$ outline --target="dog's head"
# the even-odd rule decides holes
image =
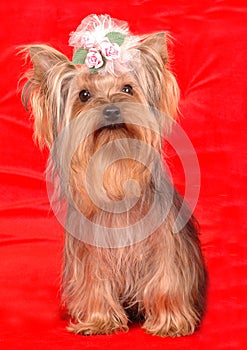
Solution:
[[[64,152],[71,146],[71,140],[79,140],[71,164],[74,174],[82,174],[94,154],[104,146],[104,152],[100,154],[95,162],[95,169],[102,167],[105,159],[109,162],[104,177],[104,186],[110,198],[122,198],[122,185],[126,179],[134,179],[141,183],[147,183],[150,178],[150,169],[146,170],[152,157],[146,148],[139,147],[145,143],[160,153],[161,147],[162,132],[176,114],[178,99],[178,90],[175,78],[168,68],[167,36],[166,32],[143,36],[129,51],[128,69],[122,69],[121,65],[115,64],[114,69],[101,73],[100,69],[92,71],[86,64],[81,65],[70,61],[65,55],[46,45],[28,45],[24,50],[31,60],[33,67],[26,75],[27,79],[22,95],[23,102],[26,107],[31,107],[34,118],[34,134],[40,145],[45,144],[52,148],[57,138],[66,127],[76,120],[80,120],[78,125],[70,130],[70,135],[63,144]],[[140,145],[134,146],[132,140],[138,140]],[[138,155],[133,154],[133,148],[137,151]],[[142,159],[136,159],[142,152]]]
[[[146,37],[137,48],[140,54],[138,62],[132,62],[132,69],[128,72],[119,75],[115,75],[109,72],[104,74],[96,73],[92,74],[87,67],[72,64],[66,56],[51,47],[44,45],[32,45],[25,48],[26,53],[31,59],[34,68],[26,75],[28,79],[24,87],[22,96],[25,107],[31,106],[35,121],[35,136],[41,144],[45,142],[50,147],[63,127],[73,119],[93,109],[99,115],[96,124],[97,128],[109,126],[109,133],[125,127],[125,116],[121,109],[121,103],[137,103],[162,112],[168,117],[175,117],[178,99],[178,90],[176,82],[168,67],[166,33],[158,33]],[[154,112],[153,123],[157,122]],[[162,120],[157,120],[162,126]],[[114,128],[114,124],[119,126]]]

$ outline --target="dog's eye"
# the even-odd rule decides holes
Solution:
[[[91,95],[89,91],[87,90],[81,90],[79,94],[79,99],[80,97],[81,102],[87,102],[91,97]]]
[[[122,90],[122,92],[132,95],[133,95],[133,89],[131,85],[125,85]]]

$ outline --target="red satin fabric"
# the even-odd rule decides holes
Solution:
[[[247,63],[247,10],[246,1],[181,1],[177,0],[151,1],[127,0],[120,2],[110,0],[100,1],[28,0],[14,0],[0,3],[0,108],[1,126],[0,130],[1,220],[0,255],[0,349],[54,349],[201,349],[246,349],[246,296],[247,292],[246,277],[247,266],[246,257],[246,159]],[[201,225],[201,239],[209,273],[208,309],[201,329],[193,336],[174,339],[149,336],[137,325],[132,326],[129,332],[106,336],[81,337],[70,334],[65,329],[67,322],[61,318],[59,311],[59,280],[62,256],[63,230],[50,211],[45,186],[44,172],[48,153],[39,151],[32,141],[32,123],[21,105],[20,97],[17,93],[17,83],[24,70],[20,57],[16,56],[16,46],[31,43],[49,43],[71,57],[72,51],[67,45],[68,35],[90,13],[108,13],[114,17],[127,20],[133,33],[142,33],[169,30],[174,38],[174,69],[181,91],[180,109],[182,113],[181,124],[195,147],[201,167],[201,192],[195,213]],[[171,161],[174,165],[176,185],[183,191],[183,172],[179,170],[179,159],[172,157]]]

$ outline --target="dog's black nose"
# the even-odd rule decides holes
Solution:
[[[110,105],[106,107],[105,107],[103,111],[103,115],[105,119],[109,122],[116,122],[121,116],[120,108],[114,105]]]

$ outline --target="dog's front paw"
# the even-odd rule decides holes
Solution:
[[[128,331],[128,327],[126,322],[126,324],[122,324],[118,322],[114,322],[114,320],[108,320],[103,317],[98,317],[84,322],[72,323],[71,321],[70,325],[66,328],[71,332],[87,336],[94,335],[110,334],[115,333],[118,331]]]
[[[184,319],[183,318],[179,319],[173,319],[169,317],[165,317],[167,318],[160,318],[159,322],[158,320],[147,319],[143,326],[147,333],[158,336],[165,337],[177,337],[190,335],[195,332],[196,325],[191,323]]]

